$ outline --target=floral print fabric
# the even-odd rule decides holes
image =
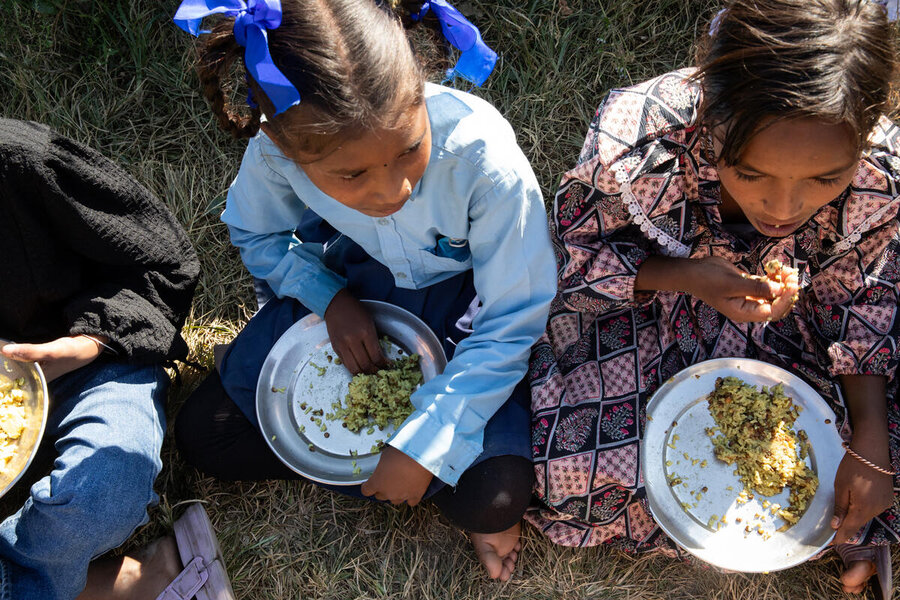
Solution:
[[[894,398],[900,322],[897,318],[900,239],[898,186],[900,130],[885,118],[880,121],[849,188],[789,237],[734,236],[721,223],[718,175],[701,146],[703,131],[695,123],[701,90],[686,70],[669,73],[633,87],[611,91],[596,113],[576,166],[565,175],[555,198],[551,224],[559,270],[559,286],[545,334],[533,349],[528,373],[532,389],[533,447],[539,503],[525,517],[555,542],[572,546],[612,543],[634,551],[657,549],[676,554],[677,549],[655,524],[648,509],[640,469],[640,445],[647,403],[660,384],[688,365],[717,357],[747,357],[768,361],[796,373],[816,388],[835,410],[840,434],[849,438],[850,430],[837,377],[843,374],[880,374],[890,377],[888,398],[893,469],[900,467],[899,410]],[[634,279],[643,261],[652,254],[685,255],[697,258],[716,254],[750,274],[762,275],[764,263],[776,258],[801,272],[801,297],[788,317],[774,323],[735,323],[692,296],[674,293],[634,293]],[[900,540],[897,507],[876,518],[862,533],[860,541],[882,543]]]

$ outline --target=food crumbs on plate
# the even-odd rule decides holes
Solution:
[[[325,438],[329,438],[330,436],[331,435],[327,432],[325,432],[324,435]]]
[[[299,433],[304,433],[305,431],[305,425],[301,424],[300,424],[298,428]]]
[[[667,460],[665,463],[666,466],[672,466],[673,462],[671,460]]]
[[[827,424],[831,424],[832,421],[829,419],[825,419],[824,423]]]
[[[683,455],[686,460],[691,460],[691,459],[690,455],[686,452],[684,452]]]
[[[735,520],[736,523],[740,523],[742,522],[742,518],[740,517],[736,517]]]
[[[692,466],[695,466],[699,463],[700,459],[693,459],[691,460]]]
[[[704,459],[700,464],[700,467],[703,468],[707,468],[708,465],[707,460]]]
[[[733,487],[729,485],[725,489],[728,491],[733,491]]]
[[[355,460],[351,462],[352,468],[353,466],[352,472],[354,475],[362,473],[361,472],[361,467],[358,466],[356,461]]]
[[[319,377],[323,377],[326,373],[327,371],[327,367],[324,367],[319,365],[312,361],[309,361],[309,365],[316,369]]]
[[[272,435],[271,438],[272,441],[275,441],[277,436],[276,435]]]
[[[333,364],[338,365],[342,365],[342,361],[340,357],[336,357]]]
[[[314,444],[310,443],[309,445],[308,443],[308,449],[310,452],[314,452],[315,450],[315,448]]]
[[[270,390],[274,393],[284,393],[286,389],[285,387],[277,388],[273,386]]]
[[[678,441],[680,438],[681,437],[677,434],[673,434],[672,438],[673,442],[676,441]]]
[[[716,524],[718,520],[718,515],[714,514],[712,515],[711,515],[707,523],[707,527],[711,529],[713,529]]]
[[[328,354],[326,354],[326,360],[330,363],[334,362],[333,361],[333,359],[332,355]]]
[[[651,415],[646,415],[646,419],[649,421],[653,421],[653,419]]]
[[[700,375],[699,374],[695,374],[694,377],[696,379],[700,379]]]

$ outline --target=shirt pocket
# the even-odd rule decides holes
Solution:
[[[439,237],[434,248],[419,251],[420,258],[426,273],[431,274],[447,272],[461,272],[471,268],[471,254],[467,240],[444,237]]]

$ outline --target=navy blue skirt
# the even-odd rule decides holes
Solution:
[[[458,343],[472,332],[471,323],[479,308],[471,270],[420,290],[397,288],[390,270],[370,256],[356,243],[339,233],[311,210],[307,210],[297,232],[301,241],[325,244],[324,261],[328,267],[347,278],[347,288],[356,298],[384,301],[401,307],[417,315],[436,333],[449,359],[453,356]],[[222,362],[220,369],[222,383],[226,392],[249,420],[259,429],[255,406],[256,385],[265,359],[273,345],[288,328],[311,312],[296,299],[267,297],[271,292],[263,282],[257,282],[257,294],[264,303],[231,345]],[[530,429],[530,392],[528,386],[521,381],[510,397],[490,419],[485,428],[482,454],[474,461],[473,465],[492,457],[512,455],[531,460]],[[358,486],[321,486],[352,496],[363,497]],[[435,477],[424,496],[428,498],[447,484]]]

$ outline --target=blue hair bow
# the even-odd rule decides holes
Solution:
[[[434,13],[440,24],[444,36],[450,44],[462,52],[456,64],[450,71],[449,75],[458,75],[478,86],[482,85],[491,73],[498,58],[496,53],[484,43],[479,29],[469,21],[455,8],[445,0],[431,0],[424,3],[419,12],[409,15],[414,21],[418,21],[430,11]]]
[[[183,0],[173,19],[176,25],[195,36],[209,31],[199,29],[203,18],[215,14],[222,14],[235,17],[233,31],[237,43],[245,49],[245,64],[249,72],[275,106],[276,114],[280,114],[292,106],[300,103],[300,94],[294,86],[274,64],[268,47],[267,30],[277,29],[281,25],[282,11],[280,0],[197,0]]]

